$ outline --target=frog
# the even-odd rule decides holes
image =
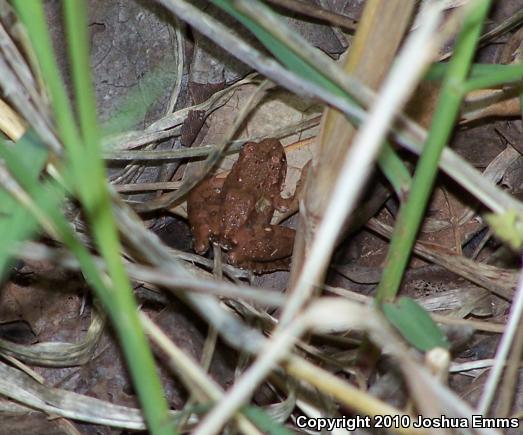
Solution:
[[[290,264],[295,234],[294,230],[284,226],[270,224],[275,210],[286,212],[296,201],[296,197],[282,198],[282,192],[287,170],[287,164],[284,148],[278,139],[266,139],[259,142],[248,142],[242,148],[236,161],[226,177],[208,176],[192,189],[187,198],[188,219],[194,239],[193,247],[196,253],[205,255],[211,243],[217,244],[226,251],[227,261],[237,267],[251,270],[259,274],[277,270],[287,270]]]

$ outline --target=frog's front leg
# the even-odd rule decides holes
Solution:
[[[288,266],[293,248],[295,233],[293,229],[281,226],[272,225],[261,227],[249,227],[243,228],[236,233],[233,240],[234,246],[228,253],[229,263],[259,271],[266,271],[278,269],[282,269],[281,265],[284,263]],[[277,264],[277,268],[272,266]]]
[[[301,198],[309,177],[309,173],[311,169],[312,160],[309,160],[302,169],[300,177],[296,185],[295,191],[293,195],[289,198],[285,198],[278,196],[273,199],[273,207],[283,214],[281,218],[277,221],[280,222],[299,210],[299,202]]]

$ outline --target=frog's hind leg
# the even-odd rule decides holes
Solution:
[[[235,236],[235,245],[233,249],[229,251],[228,258],[231,263],[257,270],[257,267],[248,267],[253,263],[260,263],[266,266],[260,266],[266,270],[279,270],[274,268],[277,264],[280,269],[285,265],[287,270],[292,253],[294,241],[295,233],[293,229],[281,226],[269,225],[269,226],[253,228],[242,228]],[[286,263],[281,261],[285,259]]]
[[[259,274],[269,273],[279,271],[289,271],[291,266],[291,256],[286,258],[269,262],[251,262],[248,266],[244,266],[244,267],[253,271],[254,273]]]

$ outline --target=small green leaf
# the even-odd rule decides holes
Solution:
[[[523,216],[514,210],[508,210],[504,213],[488,214],[485,217],[486,221],[497,236],[512,249],[519,252],[523,246]]]
[[[380,168],[393,187],[396,194],[402,203],[404,202],[411,187],[412,183],[412,178],[406,166],[397,153],[388,142],[385,142],[378,159],[378,163]]]
[[[382,308],[384,313],[387,318],[409,343],[422,351],[427,351],[436,347],[449,348],[449,344],[445,336],[439,327],[435,323],[427,312],[416,302],[410,298],[402,297],[396,304],[384,303]]]
[[[477,63],[472,65],[468,79],[475,79],[493,75],[503,74],[504,75],[508,74],[517,78],[518,75],[521,76],[521,65],[483,64]],[[425,76],[425,80],[434,81],[442,81],[449,67],[449,62],[434,62],[428,70]]]
[[[28,238],[37,230],[38,226],[37,222],[23,206],[12,198],[10,194],[0,188],[0,240],[2,240],[0,247],[0,281],[5,278],[12,262],[11,255],[11,251],[15,244]],[[5,156],[6,153],[16,153],[19,160],[27,163],[23,176],[32,182],[37,184],[40,173],[44,166],[47,159],[48,153],[45,147],[33,131],[29,130],[18,140],[16,144],[10,144],[4,140],[0,140],[0,155]],[[47,197],[39,196],[40,201],[47,201]]]
[[[251,421],[255,423],[258,428],[265,434],[276,435],[292,435],[292,432],[279,423],[274,420],[262,409],[258,407],[250,406],[242,406],[242,411]]]

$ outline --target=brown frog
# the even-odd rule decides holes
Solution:
[[[286,157],[281,143],[275,139],[267,139],[258,143],[250,142],[244,145],[227,178],[208,177],[192,190],[188,197],[188,216],[194,238],[194,250],[201,255],[208,250],[210,241],[218,244],[227,251],[228,261],[233,264],[259,273],[288,268],[294,240],[294,229],[270,224],[275,209],[286,211],[294,199],[285,199],[280,196],[287,169]]]

